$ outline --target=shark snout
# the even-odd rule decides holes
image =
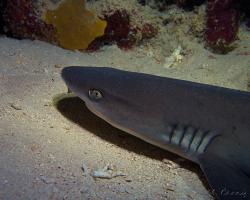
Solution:
[[[62,69],[61,75],[63,79],[66,83],[71,82],[72,82],[76,73],[74,67],[66,67]]]
[[[82,91],[85,87],[86,85],[85,76],[86,78],[86,73],[84,73],[84,69],[85,68],[81,67],[69,66],[71,67],[67,67],[63,68],[61,74],[62,78],[66,84],[69,90],[79,93],[80,92],[84,92]]]

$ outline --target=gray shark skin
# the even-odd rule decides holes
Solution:
[[[69,89],[84,101],[89,110],[112,125],[147,142],[174,153],[199,164],[207,179],[213,191],[219,199],[227,200],[236,199],[250,199],[250,93],[224,88],[146,74],[124,71],[111,68],[99,67],[81,67],[73,66],[62,69],[62,77]]]

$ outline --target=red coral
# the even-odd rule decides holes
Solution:
[[[229,47],[232,42],[236,40],[239,26],[240,14],[238,10],[236,9],[237,7],[237,0],[208,0],[207,11],[207,17],[206,40],[208,44],[208,45],[215,49],[224,50],[225,50],[225,48]]]
[[[131,48],[136,41],[134,34],[135,34],[137,30],[131,27],[130,20],[130,18],[126,10],[118,10],[113,13],[114,14],[108,15],[106,15],[105,18],[108,24],[107,25],[106,31],[105,34],[108,41],[113,41],[117,43],[118,47],[127,49]]]
[[[5,8],[4,15],[4,19],[5,25],[8,30],[9,33],[15,37],[24,38],[39,39],[49,41],[53,41],[54,39],[54,30],[53,26],[49,25],[48,25],[42,21],[37,13],[37,11],[34,6],[34,1],[30,0],[8,0]]]
[[[130,20],[129,16],[126,10],[117,10],[111,14],[107,13],[105,15],[105,19],[107,22],[107,27],[106,27],[104,36],[98,38],[93,42],[89,45],[88,50],[93,51],[98,49],[102,46],[107,43],[116,43],[120,48],[127,49],[131,48],[135,43],[136,39],[134,35],[135,34],[137,30],[131,27]]]
[[[126,10],[117,10],[111,13],[107,13],[104,15],[107,22],[107,27],[106,27],[104,36],[101,37],[96,39],[89,45],[88,49],[89,51],[93,51],[97,50],[102,46],[105,44],[116,43],[118,47],[126,50],[131,48],[135,45],[138,40],[139,39],[151,38],[157,34],[157,29],[152,25],[147,23],[142,26],[142,28],[140,28],[136,26],[132,26],[131,24],[129,15]],[[140,30],[142,37],[142,38],[138,38],[137,34]]]

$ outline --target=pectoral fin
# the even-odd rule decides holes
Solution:
[[[227,200],[250,199],[250,175],[245,169],[240,167],[240,163],[235,163],[230,160],[220,157],[218,155],[211,153],[205,153],[199,157],[200,166],[202,169],[209,183],[212,188],[213,193],[216,193],[219,199],[223,200]]]

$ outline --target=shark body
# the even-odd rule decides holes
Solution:
[[[174,153],[199,164],[207,179],[211,187],[219,199],[227,200],[236,199],[250,199],[250,93],[230,89],[174,79],[139,73],[124,71],[111,68],[99,67],[73,67],[65,67],[62,72],[62,77],[70,90],[82,99],[90,110],[98,116],[112,125],[147,142]]]

